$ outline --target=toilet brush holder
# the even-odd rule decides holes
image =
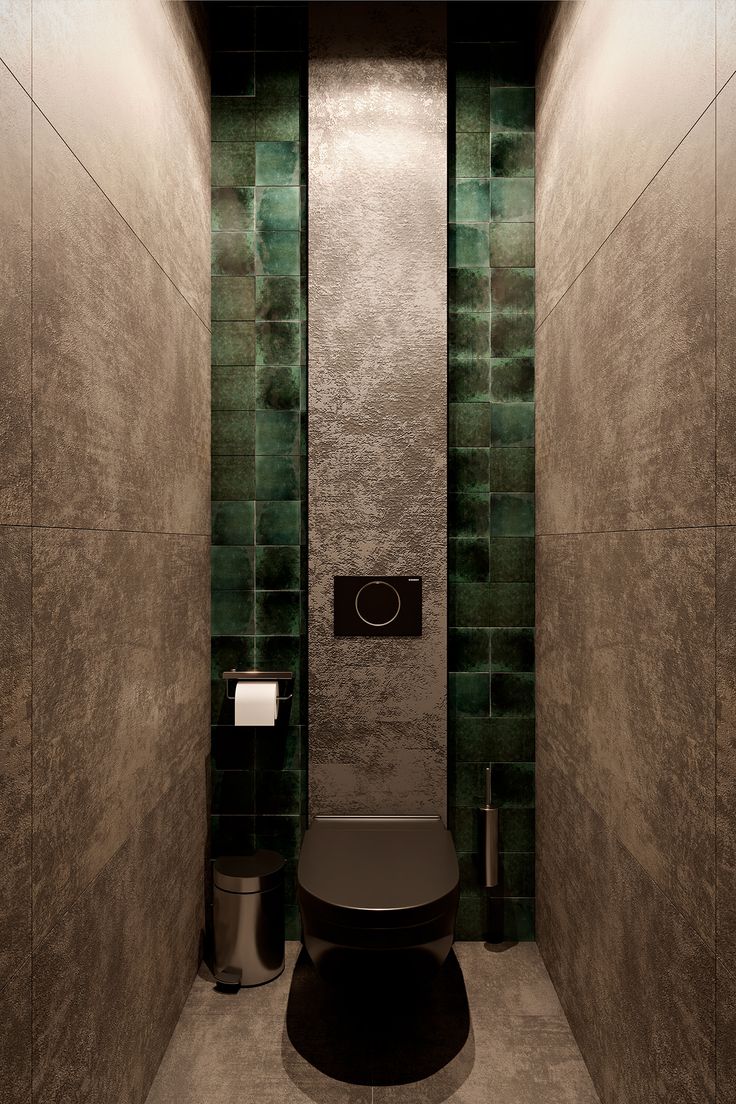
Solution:
[[[492,804],[492,786],[491,767],[486,769],[486,803],[480,808],[481,822],[484,887],[488,888],[495,887],[498,883],[498,808]]]

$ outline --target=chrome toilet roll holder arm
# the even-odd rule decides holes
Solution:
[[[222,677],[226,683],[226,695],[228,699],[234,700],[236,687],[238,682],[278,682],[279,688],[279,694],[277,699],[279,703],[289,701],[293,698],[293,673],[289,671],[261,671],[257,670],[243,671],[234,669],[223,672]],[[282,691],[292,689],[289,694]]]

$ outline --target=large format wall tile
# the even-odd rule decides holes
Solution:
[[[122,0],[113,4],[87,0],[36,0],[33,6],[33,82],[35,102],[205,322],[209,319],[209,206],[209,85],[201,54],[194,45],[192,28],[182,16],[167,18],[166,5],[145,0]]]
[[[723,524],[736,524],[736,366],[736,282],[733,275],[736,270],[736,212],[733,197],[736,192],[736,78],[720,94],[716,102],[717,138],[716,185],[716,241],[717,401],[717,522]]]
[[[208,658],[207,538],[48,529],[34,530],[34,872],[34,931],[44,934],[54,919],[78,897],[159,799],[162,790],[204,752],[208,729]]]
[[[45,525],[205,533],[209,531],[209,425],[203,413],[208,409],[208,357],[209,333],[51,127],[37,111],[34,126],[34,523]]]
[[[446,344],[447,184],[445,27],[442,4],[313,5],[310,12],[309,143],[309,670],[310,731],[361,732],[375,698],[402,702],[396,716],[394,751],[398,764],[405,749],[404,732],[423,726],[430,761],[446,748]],[[423,576],[424,612],[423,637],[411,639],[334,638],[332,624],[332,577],[338,574],[414,574]],[[357,777],[366,764],[346,758],[345,743],[332,754],[341,782],[329,797],[319,778],[325,755],[309,770],[313,794],[322,800],[311,812],[374,811],[374,793],[402,772]],[[420,783],[422,794],[398,788],[393,812],[413,813],[419,806],[445,813],[445,778],[432,770]]]
[[[0,1101],[4,1104],[31,1104],[32,1056],[31,960],[29,956],[24,962],[14,964],[15,974],[4,979],[5,985],[0,991],[0,1004],[2,1008],[2,1025],[0,1029]]]
[[[733,957],[730,956],[728,971],[720,957],[716,964],[716,1027],[717,1047],[716,1070],[717,1094],[716,1104],[736,1104],[736,976],[730,971],[733,966]]]
[[[539,539],[537,570],[537,628],[538,742],[544,747],[546,768],[553,766],[581,791],[605,822],[706,941],[714,940],[713,806],[714,784],[713,632],[714,628],[715,540],[712,528],[676,531],[543,537]]]
[[[718,951],[736,975],[736,687],[735,683],[736,661],[736,528],[724,527],[717,531],[717,775],[716,779],[717,797],[716,815],[717,853],[716,885],[717,889],[717,933]]]
[[[714,1104],[713,954],[590,807],[556,765],[547,745],[542,745],[538,757],[538,939],[543,956],[603,1104]]]
[[[0,59],[29,93],[31,89],[31,0],[0,0]],[[6,103],[4,94],[1,102]]]
[[[2,240],[2,253],[0,257],[0,389],[3,395],[0,410],[0,524],[30,523],[31,442],[31,101],[4,66],[0,66],[0,100],[4,108],[0,120],[0,229]]]
[[[714,386],[714,110],[710,108],[537,333],[538,532],[544,533],[708,524],[713,522]]]
[[[197,966],[203,919],[203,882],[206,823],[204,759],[203,755],[173,784],[95,880],[36,949],[34,956],[34,1016],[35,1024],[34,1101],[38,1104],[55,1104],[60,1100],[93,1101],[98,1104],[141,1104],[147,1092],[184,1003]]]
[[[610,0],[605,3],[587,2],[568,33],[553,38],[538,91],[537,196],[537,230],[538,318],[542,321],[689,130],[714,96],[714,8],[701,0]]]
[[[736,0],[716,0],[716,41],[717,45],[716,56],[716,72],[717,88],[721,88],[736,70]]]

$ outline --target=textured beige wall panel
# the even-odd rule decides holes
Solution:
[[[446,812],[446,347],[447,133],[445,11],[444,4],[317,4],[311,10],[309,98],[309,283],[310,807],[312,812]],[[332,579],[335,574],[418,574],[424,579],[424,635],[417,639],[333,639]]]
[[[716,186],[716,259],[717,297],[716,308],[717,330],[717,523],[722,524],[736,524],[736,281],[734,277],[736,270],[736,166],[736,77],[719,94],[716,103]]]
[[[714,96],[715,11],[710,0],[587,0],[578,19],[565,20],[568,33],[554,36],[542,70],[537,106],[536,227],[537,318],[542,321],[679,143]]]
[[[717,821],[717,924],[718,953],[736,977],[736,528],[722,527],[717,530],[717,740]]]
[[[209,200],[210,178],[209,118],[209,79],[201,48],[195,48],[194,33],[183,3],[171,6],[155,0],[33,0],[33,90],[36,103],[204,321],[209,325]]]
[[[0,59],[10,70],[27,91],[31,92],[31,0],[0,0]],[[6,102],[3,94],[2,103]]]
[[[717,88],[722,88],[736,70],[736,0],[716,0],[716,27],[717,41],[716,66]]]

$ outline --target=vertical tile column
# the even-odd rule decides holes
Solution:
[[[306,402],[305,269],[306,194],[303,111],[306,5],[252,6],[221,4],[213,7],[212,192],[212,691],[213,714],[212,857],[262,846],[277,848],[288,860],[289,935],[298,935],[292,876],[299,845],[306,795],[302,719],[305,698],[300,698],[305,527],[302,520],[306,481],[303,421]],[[232,704],[225,701],[221,672],[231,668],[292,669],[296,676],[289,730],[233,728]]]
[[[457,937],[467,939],[533,938],[534,892],[534,311],[534,114],[533,51],[524,40],[524,26],[502,26],[490,4],[479,21],[476,5],[458,4],[451,14],[450,80],[454,95],[454,129],[451,133],[449,347],[450,816],[461,864],[461,899]],[[500,807],[500,885],[491,891],[482,887],[478,808],[484,795],[485,766],[493,766],[493,798]]]

